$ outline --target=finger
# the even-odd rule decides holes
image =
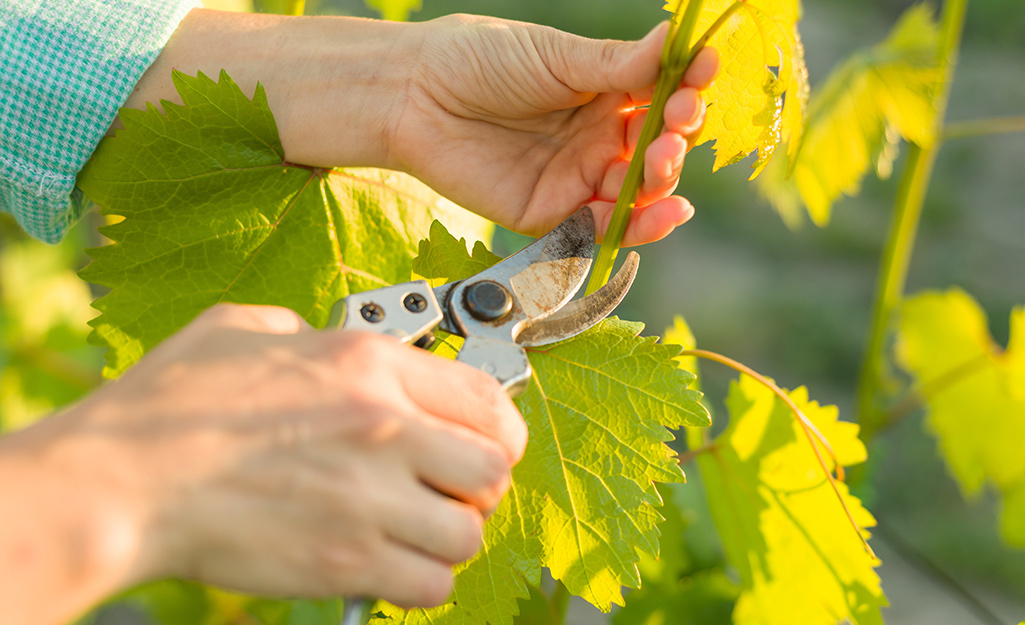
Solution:
[[[644,180],[638,202],[643,205],[662,199],[670,195],[676,189],[682,169],[688,142],[681,136],[673,132],[669,132],[660,136],[650,144],[645,153],[644,170]]]
[[[678,183],[688,142],[675,133],[665,133],[650,144],[645,154],[644,181],[637,201],[638,205],[646,205],[666,197],[674,191]],[[628,160],[617,160],[608,168],[595,197],[600,200],[614,202],[618,196],[624,182],[629,164]]]
[[[205,311],[197,318],[197,322],[212,324],[219,327],[225,327],[269,334],[294,334],[311,328],[298,314],[287,308],[272,306],[245,305],[226,303],[221,303],[213,306]]]
[[[543,61],[555,77],[575,91],[583,93],[630,92],[645,89],[655,84],[660,66],[661,50],[668,28],[668,22],[663,22],[651,31],[643,40],[632,42],[587,39],[549,28],[540,28],[529,31],[531,38]]]
[[[699,91],[692,87],[683,87],[671,95],[666,104],[664,115],[666,129],[686,137],[693,134],[700,129],[703,118],[703,102]]]
[[[706,46],[697,54],[685,73],[681,84],[703,90],[708,88],[718,75],[720,68],[720,57],[717,49]]]
[[[382,546],[375,561],[365,577],[364,587],[356,590],[357,594],[379,597],[397,606],[405,608],[437,606],[447,601],[453,589],[453,576],[451,568],[444,562],[394,541],[388,541]]]
[[[628,160],[617,160],[607,169],[601,185],[595,196],[598,199],[610,202],[615,202],[622,187],[629,165]]]
[[[647,117],[647,110],[644,109],[631,113],[627,121],[626,144],[623,158],[627,160],[632,158],[641,134],[644,123]]]
[[[622,243],[623,247],[628,247],[645,244],[662,239],[693,216],[694,210],[689,201],[677,195],[673,195],[642,208],[635,208],[628,223]],[[600,224],[599,242],[603,240],[615,203],[602,201],[592,201],[589,205],[595,214],[596,224]]]
[[[508,395],[490,375],[462,363],[446,360],[422,351],[409,350],[408,355],[403,355],[403,365],[397,369],[407,395],[424,411],[439,418],[462,425],[495,441],[503,447],[511,465],[520,460],[527,441],[527,429],[522,417]]]
[[[473,505],[484,514],[489,514],[497,506],[510,485],[510,466],[504,449],[494,441],[464,428],[439,423],[435,425],[412,426],[406,432],[410,465],[419,479],[441,493]]]
[[[421,486],[417,490],[400,499],[402,506],[391,511],[384,519],[384,529],[392,539],[410,546],[450,564],[456,564],[472,558],[479,550],[482,544],[482,531],[484,520],[479,510],[473,506],[451,499]]]

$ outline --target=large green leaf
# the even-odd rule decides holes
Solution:
[[[148,111],[121,110],[124,127],[114,138],[104,140],[80,176],[79,186],[109,214],[123,215],[125,220],[102,230],[115,244],[91,250],[95,261],[81,273],[84,278],[112,289],[93,305],[103,313],[93,321],[93,341],[109,346],[107,375],[118,375],[160,341],[179,329],[204,309],[218,302],[274,304],[292,308],[315,326],[323,326],[333,303],[346,294],[408,279],[416,245],[436,216],[467,233],[471,217],[409,177],[381,170],[335,170],[298,166],[286,161],[262,86],[250,101],[224,72],[218,81],[175,73],[174,81],[185,106],[163,102],[163,114],[150,105]]]
[[[679,347],[658,344],[655,339],[637,337],[642,324],[610,319],[578,337],[550,346],[528,350],[534,374],[529,387],[517,402],[531,432],[524,459],[514,468],[511,490],[486,526],[483,552],[459,569],[453,601],[437,609],[404,612],[388,606],[381,606],[391,618],[404,623],[511,623],[518,599],[528,597],[527,583],[538,585],[543,565],[571,591],[607,611],[612,602],[622,603],[621,586],[638,586],[638,551],[657,555],[658,494],[653,483],[683,480],[672,452],[664,443],[672,438],[666,427],[708,424],[708,414],[698,402],[699,394],[686,388],[695,376],[674,366]],[[416,260],[417,273],[428,279],[461,279],[482,268],[473,261],[464,244],[434,226],[431,240],[420,244],[423,261]],[[437,259],[446,259],[452,268],[442,267]],[[475,257],[486,258],[481,250],[475,250]]]
[[[849,622],[859,625],[882,624],[880,608],[887,603],[873,568],[876,564],[866,551],[816,460],[811,445],[787,406],[754,379],[744,376],[732,386],[727,402],[731,424],[698,459],[711,507],[730,565],[739,572],[742,590],[733,614],[736,625],[832,625]],[[805,388],[800,388],[788,394],[828,441],[842,467],[861,462],[867,457],[854,424],[838,421],[836,408],[809,401]],[[875,520],[841,482],[838,489],[860,528],[874,526]]]
[[[694,495],[686,491],[696,489],[692,484],[663,484],[658,487],[664,503],[659,512],[666,520],[660,524],[660,554],[658,559],[644,554],[639,564],[642,578],[642,587],[628,594],[626,606],[614,615],[613,625],[730,625],[732,611],[739,592],[736,584],[728,578],[720,563],[710,568],[701,567],[685,539],[695,520],[693,509],[688,506]]]
[[[915,378],[917,393],[928,409],[927,425],[936,436],[946,462],[964,492],[969,495],[977,493],[986,482],[997,488],[1003,495],[1002,528],[1005,538],[1014,545],[1025,547],[1025,456],[1021,450],[1025,435],[1025,307],[1016,309],[1011,315],[1011,339],[1005,351],[990,338],[985,313],[971,297],[959,289],[952,289],[944,293],[931,292],[908,299],[903,308],[896,352],[897,362]]]
[[[789,169],[777,161],[761,179],[760,191],[792,226],[800,222],[799,204],[803,203],[813,221],[821,227],[829,222],[832,204],[842,195],[857,195],[864,175],[873,167],[881,177],[888,177],[897,153],[897,142],[901,138],[923,145],[933,141],[931,134],[936,113],[935,98],[943,75],[938,63],[938,29],[930,7],[919,5],[908,10],[897,23],[887,39],[874,47],[856,52],[831,74],[825,85],[812,95],[806,131],[798,154],[790,154],[789,180],[785,180]]]

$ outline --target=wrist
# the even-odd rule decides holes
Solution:
[[[172,68],[194,76],[199,70],[213,79],[224,69],[248,96],[253,94],[258,83],[263,85],[278,127],[286,161],[320,167],[361,166],[396,168],[391,156],[394,130],[405,102],[405,92],[415,57],[416,35],[415,25],[344,17],[297,17],[236,13],[195,9],[184,19],[156,61],[139,82],[125,106],[139,108],[162,99],[181,103],[171,81]]]
[[[0,518],[4,519],[4,535],[0,537],[0,570],[18,573],[0,585],[0,620],[14,622],[65,622],[114,593],[149,578],[154,573],[142,548],[143,517],[136,501],[107,477],[112,459],[106,449],[99,448],[88,434],[75,428],[73,414],[67,413],[0,439]]]

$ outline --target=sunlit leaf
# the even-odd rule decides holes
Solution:
[[[923,145],[930,143],[936,111],[935,98],[943,75],[937,62],[938,28],[931,9],[925,5],[917,5],[908,10],[897,23],[887,39],[878,45],[855,53],[831,74],[826,84],[812,95],[805,134],[798,153],[789,155],[790,180],[785,180],[788,168],[778,161],[760,180],[760,191],[792,226],[800,222],[799,207],[802,203],[813,221],[822,227],[829,222],[832,204],[842,195],[857,195],[862,180],[871,168],[883,178],[890,174],[900,138]]]
[[[637,336],[642,324],[610,319],[578,337],[553,345],[529,350],[534,374],[529,387],[516,402],[530,428],[530,439],[524,459],[514,468],[511,490],[485,527],[484,550],[474,559],[459,568],[453,601],[437,609],[403,612],[389,606],[381,608],[398,623],[511,623],[519,599],[529,596],[527,584],[538,586],[543,565],[572,592],[606,611],[613,602],[622,603],[621,586],[638,586],[638,552],[658,554],[657,507],[661,502],[653,482],[679,481],[683,477],[666,442],[673,437],[665,428],[709,423],[696,391],[686,389],[694,375],[679,369],[673,359],[680,349]],[[457,268],[473,265],[465,245],[435,228],[419,249],[431,259],[446,258]],[[464,278],[466,270],[446,270],[435,263],[416,263],[425,278]],[[436,242],[443,254],[431,249]]]
[[[428,238],[420,241],[416,258],[412,261],[412,270],[414,277],[426,277],[432,286],[438,286],[450,282],[466,278],[480,272],[502,259],[490,251],[482,241],[475,242],[471,255],[467,255],[467,243],[465,239],[456,239],[440,222],[436,221],[431,224]]]
[[[703,96],[708,106],[705,128],[698,142],[714,141],[715,159],[713,169],[738,162],[757,150],[759,156],[753,166],[752,178],[756,177],[770,161],[778,146],[787,142],[789,154],[795,152],[800,143],[808,90],[803,48],[797,26],[801,14],[798,0],[747,0],[729,20],[707,43],[719,50],[722,66],[721,74]],[[699,38],[734,2],[730,0],[707,0],[703,3],[694,35]],[[666,3],[666,9],[678,13],[686,8],[687,0],[676,0]]]
[[[896,350],[897,362],[915,378],[917,393],[927,406],[927,426],[936,435],[940,449],[952,474],[967,495],[975,494],[987,483],[1003,494],[1001,521],[1004,537],[1012,544],[1025,547],[1025,456],[1021,450],[1025,435],[1025,307],[1015,309],[1011,316],[1011,338],[1006,351],[994,343],[988,330],[985,313],[971,297],[958,288],[943,293],[929,292],[911,298],[904,305]]]
[[[612,620],[615,625],[730,625],[733,608],[739,592],[736,584],[730,580],[722,568],[700,569],[694,559],[684,538],[688,528],[693,521],[683,501],[685,489],[695,490],[691,484],[663,484],[658,487],[664,503],[659,512],[666,519],[658,525],[661,534],[659,558],[643,555],[639,564],[642,580],[641,588],[629,593],[625,607],[617,612]]]
[[[146,111],[123,109],[120,116],[126,127],[113,138],[104,140],[79,178],[79,185],[105,212],[124,216],[125,220],[102,230],[115,243],[90,251],[95,261],[81,273],[84,278],[112,289],[93,305],[103,313],[93,321],[93,340],[109,347],[106,374],[118,375],[160,341],[218,302],[274,304],[292,308],[315,326],[323,326],[333,303],[348,293],[408,280],[417,243],[435,217],[441,217],[466,235],[479,221],[409,177],[380,170],[333,170],[298,166],[285,162],[274,119],[261,86],[250,101],[224,72],[218,81],[175,73],[174,80],[185,106],[163,102],[164,114],[151,107]]]
[[[805,435],[787,406],[754,379],[744,376],[732,385],[727,403],[731,424],[714,442],[714,448],[698,457],[710,504],[730,564],[739,573],[742,590],[733,615],[736,625],[834,625],[848,621],[860,625],[882,624],[880,609],[887,604],[874,569],[875,564],[854,532]],[[788,394],[830,443],[841,466],[862,462],[866,456],[856,425],[837,420],[837,408],[809,401],[806,389],[800,388]],[[863,528],[876,524],[873,518],[841,482],[839,489],[857,524]]]

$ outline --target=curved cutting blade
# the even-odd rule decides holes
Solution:
[[[591,266],[595,234],[593,215],[589,207],[584,207],[526,248],[491,267],[453,286],[438,298],[448,302],[449,319],[443,326],[450,326],[464,336],[479,336],[513,343],[522,329],[553,314],[567,304],[581,287]],[[500,318],[492,321],[474,318],[465,307],[465,292],[481,282],[492,282],[498,284],[512,296],[511,310]]]
[[[574,336],[592,327],[605,318],[617,307],[629,290],[636,275],[639,263],[639,255],[635,252],[630,252],[621,268],[605,286],[588,296],[571,302],[550,316],[529,326],[518,335],[516,342],[525,348],[557,342]]]

